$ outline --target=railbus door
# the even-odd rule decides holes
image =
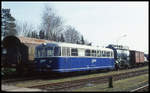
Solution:
[[[96,54],[96,50],[92,50],[92,54],[93,58],[91,58],[90,67],[96,67],[96,61],[97,63]]]
[[[70,48],[64,47],[62,47],[62,52],[63,60],[64,60],[61,64],[61,69],[63,69],[63,71],[68,72],[71,67],[70,58]]]

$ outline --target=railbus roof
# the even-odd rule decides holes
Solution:
[[[62,42],[64,43],[60,42],[53,42],[49,43],[44,43],[37,46],[37,49],[39,46],[39,48],[44,46],[48,47],[49,46],[55,46],[66,47],[73,48],[86,49],[100,50],[110,51],[114,51],[112,49],[106,48],[101,47],[97,46],[84,45],[78,44],[66,43]]]

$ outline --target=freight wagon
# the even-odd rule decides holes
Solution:
[[[16,68],[18,72],[19,70],[21,73],[23,69],[29,69],[30,67],[30,70],[34,68],[34,57],[35,47],[40,44],[46,42],[50,42],[52,41],[37,39],[32,38],[20,37],[12,36],[8,36],[4,38],[2,42],[2,53],[1,66],[7,68]]]
[[[145,63],[144,60],[144,52],[137,51],[133,50],[130,50],[130,61],[132,65],[132,66],[137,65],[144,64]]]

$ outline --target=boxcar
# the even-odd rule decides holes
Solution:
[[[45,71],[64,72],[81,71],[91,70],[102,69],[114,69],[114,55],[112,50],[107,48],[102,48],[91,46],[75,44],[65,43],[58,43],[54,42],[56,43],[48,43],[42,44],[36,47],[35,56],[35,61],[37,68],[38,71]]]
[[[8,36],[3,39],[1,49],[2,47],[2,53],[1,66],[7,68],[17,68],[19,72],[20,71],[22,70],[20,69],[30,69],[28,68],[35,69],[33,68],[34,64],[34,58],[35,46],[42,44],[44,42],[50,42],[52,41],[44,40],[37,39],[31,38],[23,37],[9,36]]]
[[[132,65],[136,65],[144,63],[144,52],[137,51],[131,50],[130,51],[130,63],[131,61]]]

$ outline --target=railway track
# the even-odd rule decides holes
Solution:
[[[37,79],[37,77],[21,77],[23,78],[19,78],[13,79],[15,78],[11,79],[8,79],[2,80],[2,83],[10,83],[17,82],[30,80]]]
[[[149,84],[147,84],[143,86],[130,91],[131,92],[148,92],[149,90]]]
[[[35,75],[35,74],[28,76],[20,76],[22,77],[16,76],[16,78],[9,78],[5,79],[7,78],[3,79],[2,78],[2,83],[11,83],[24,81],[31,80],[36,80],[45,78],[54,79],[55,77],[55,80],[57,76],[55,75],[52,76],[51,74],[51,76],[47,74],[48,75],[44,74],[46,75],[41,74],[37,74]]]
[[[22,76],[16,75],[12,77],[3,78],[2,76],[2,83],[10,83],[23,81],[32,80],[41,79],[41,78],[56,79],[57,78],[58,79],[68,77],[78,76],[83,75],[81,74],[71,74],[68,76],[68,74],[66,75],[55,74],[47,75],[50,73],[41,74],[37,73],[39,74],[34,74],[28,73],[31,75],[26,76]],[[107,71],[99,71],[97,72],[89,72],[91,73],[90,74],[103,73],[106,73],[110,71],[105,72]],[[88,73],[84,73],[85,76],[90,73]],[[131,68],[127,70],[133,69],[135,68]],[[125,69],[120,69],[122,70],[118,70],[121,71]],[[139,68],[141,67],[136,67]]]
[[[37,88],[49,91],[67,91],[71,89],[79,88],[80,86],[80,88],[86,86],[84,85],[93,84],[107,83],[108,82],[108,78],[112,76],[113,77],[113,81],[119,80],[132,77],[137,76],[144,74],[147,74],[148,72],[148,70],[138,70],[140,71],[135,71],[122,73],[120,74],[110,75],[99,77],[89,78],[77,80],[68,81],[56,83],[53,83],[41,85],[37,85],[29,87],[30,88]]]

